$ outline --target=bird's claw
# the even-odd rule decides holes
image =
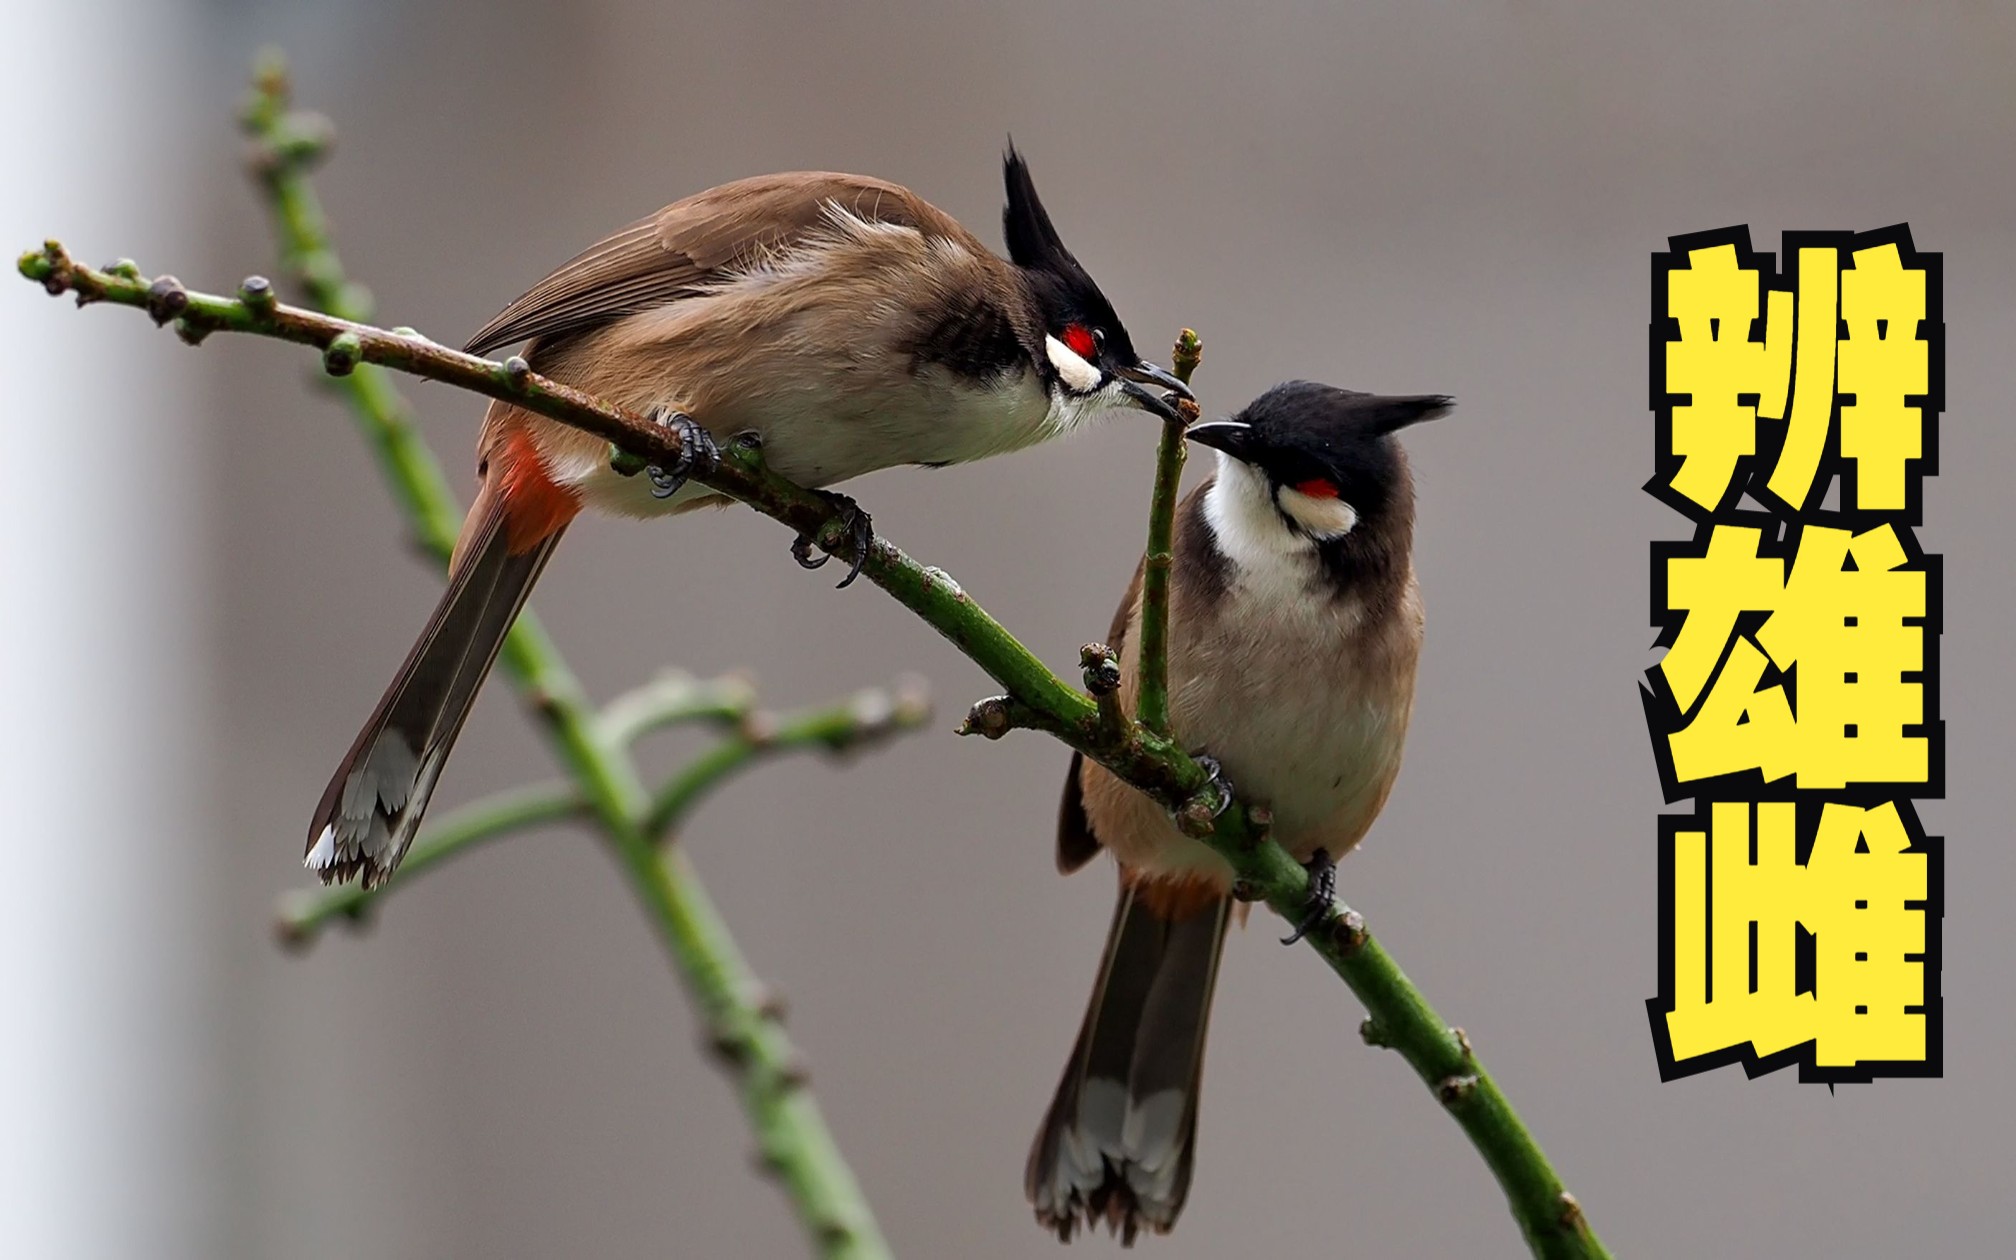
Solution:
[[[1292,933],[1280,942],[1284,945],[1293,945],[1327,919],[1335,905],[1336,893],[1336,863],[1326,849],[1318,848],[1304,865],[1310,876],[1310,886],[1304,914]]]
[[[1219,793],[1218,801],[1213,810],[1213,818],[1222,816],[1234,801],[1234,788],[1219,761],[1211,756],[1199,754],[1192,758],[1207,774],[1206,788],[1215,787]]]
[[[823,490],[814,492],[834,506],[851,542],[851,561],[848,573],[837,585],[837,589],[851,585],[861,572],[868,557],[873,539],[872,520],[867,512],[848,496]],[[800,566],[807,569],[821,568],[831,559],[830,555],[812,553],[815,541],[812,535],[802,533],[791,544],[791,554]]]
[[[684,413],[672,410],[654,410],[649,417],[656,423],[674,431],[679,440],[680,448],[678,459],[669,469],[659,465],[649,465],[643,470],[652,484],[652,496],[660,500],[673,497],[694,472],[705,474],[715,470],[719,461],[718,446],[706,429]]]

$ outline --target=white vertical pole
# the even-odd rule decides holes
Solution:
[[[205,824],[210,786],[203,529],[207,484],[193,355],[131,313],[64,310],[12,273],[0,280],[0,1255],[35,1260],[176,1260],[219,1255],[225,1235],[218,1122],[218,928],[211,891],[219,841]],[[188,250],[197,172],[187,159],[197,103],[187,79],[199,66],[200,11],[182,0],[0,0],[15,46],[0,80],[0,120],[10,141],[0,188],[0,244],[8,259],[53,233],[94,264],[117,252]]]

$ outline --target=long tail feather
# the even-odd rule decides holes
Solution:
[[[1104,1222],[1130,1245],[1141,1229],[1167,1233],[1185,1201],[1192,1170],[1198,1093],[1209,1010],[1232,903],[1222,898],[1177,917],[1166,917],[1133,887],[1122,888],[1090,1007],[1051,1107],[1031,1149],[1024,1184],[1039,1221],[1067,1242],[1079,1226]]]
[[[329,783],[311,821],[304,864],[329,884],[361,876],[367,889],[381,884],[392,874],[413,840],[440,771],[510,628],[563,531],[564,523],[518,552],[511,549],[514,534],[500,498],[484,495],[460,542],[450,582],[429,623]]]

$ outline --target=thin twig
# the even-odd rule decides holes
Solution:
[[[1169,734],[1168,643],[1170,577],[1173,566],[1173,523],[1187,450],[1185,428],[1198,415],[1195,403],[1182,403],[1183,419],[1165,421],[1158,448],[1151,503],[1148,539],[1143,559],[1140,623],[1139,627],[1137,720],[1150,732],[1166,738]],[[1178,336],[1171,363],[1174,374],[1187,385],[1201,360],[1201,341],[1194,331],[1185,327]]]
[[[735,1073],[767,1167],[780,1179],[817,1252],[824,1260],[887,1260],[890,1251],[804,1080],[802,1060],[784,1032],[776,1004],[753,974],[684,855],[660,851],[642,825],[650,803],[625,746],[609,740],[609,726],[628,727],[632,738],[663,718],[666,710],[609,721],[594,713],[557,650],[527,610],[510,631],[501,658],[507,673],[541,719],[572,779],[582,808],[609,843],[665,944],[728,1067]],[[364,365],[390,345],[392,362],[410,353],[433,364],[453,364],[451,379],[467,384],[471,369],[508,389],[520,381],[529,395],[543,391],[526,373],[449,351],[413,334],[358,329],[360,290],[347,282],[332,250],[306,172],[320,156],[329,128],[288,111],[286,75],[275,61],[260,70],[244,121],[255,142],[254,168],[267,193],[283,255],[310,300],[333,308],[329,316],[277,304],[268,285],[248,281],[237,300],[180,297],[172,281],[149,286],[157,322],[179,315],[178,330],[194,341],[211,328],[237,326],[325,346],[325,366],[344,379],[346,396],[423,545],[444,563],[461,515],[436,460],[410,424],[410,412],[387,377]],[[130,299],[129,268],[120,268],[113,288]],[[86,278],[78,292],[81,301],[96,281]],[[62,253],[57,247],[43,255],[53,263]]]
[[[652,732],[671,726],[695,722],[732,727],[744,721],[755,708],[756,692],[747,675],[733,674],[710,680],[697,680],[683,671],[671,670],[608,702],[597,719],[601,737],[615,747],[628,748]]]
[[[920,684],[912,684],[892,694],[876,690],[864,691],[842,704],[799,712],[779,720],[758,712],[751,713],[734,735],[722,740],[670,779],[655,795],[643,823],[646,834],[661,840],[673,834],[699,799],[736,772],[769,757],[794,751],[819,750],[838,755],[862,750],[898,732],[920,729],[929,719],[930,706]]]
[[[1305,914],[1309,874],[1264,834],[1263,810],[1223,800],[1200,766],[1166,738],[1131,721],[1115,732],[1090,697],[1062,682],[942,571],[920,565],[887,540],[877,538],[862,571],[1008,689],[1008,695],[976,704],[962,730],[997,738],[1011,729],[1040,728],[1093,759],[1171,810],[1183,827],[1229,860],[1243,892],[1295,923]],[[670,463],[677,455],[676,438],[648,421],[530,372],[520,359],[503,365],[453,351],[429,341],[278,305],[251,285],[236,300],[191,292],[169,277],[149,282],[129,263],[106,271],[80,266],[54,241],[21,257],[18,269],[53,293],[147,309],[162,324],[173,318],[188,341],[225,329],[323,347],[326,366],[340,373],[373,362],[499,398],[600,437],[647,463]],[[1362,917],[1341,903],[1305,937],[1367,1007],[1376,1039],[1401,1053],[1469,1135],[1500,1182],[1533,1254],[1553,1260],[1599,1260],[1609,1255],[1488,1073],[1365,930]],[[851,544],[831,504],[769,472],[755,443],[738,439],[724,447],[721,467],[699,479],[806,535],[831,554]],[[608,790],[589,773],[582,782],[600,817]],[[659,897],[668,924],[675,919],[676,898]],[[639,861],[643,850],[618,845],[626,860]],[[562,726],[563,753],[574,764]]]

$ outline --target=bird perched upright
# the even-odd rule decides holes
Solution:
[[[408,849],[450,749],[509,628],[569,521],[584,507],[645,518],[726,500],[685,478],[714,460],[713,434],[759,434],[772,469],[799,484],[821,488],[885,466],[950,464],[1008,452],[1060,434],[1107,409],[1134,406],[1166,419],[1178,413],[1152,386],[1189,398],[1176,378],[1140,358],[1111,304],[1059,237],[1021,158],[1010,148],[1005,160],[1004,261],[950,216],[898,185],[857,175],[816,172],[753,177],[701,192],[617,232],[565,263],[495,317],[466,347],[479,354],[524,340],[534,369],[618,405],[651,413],[681,435],[681,466],[629,477],[614,469],[605,442],[502,402],[491,403],[477,448],[478,491],[454,549],[448,588],[420,637],[329,783],[309,827],[305,863],[328,883],[360,876],[367,887],[384,882]],[[842,500],[856,528],[856,566],[866,551],[866,518]]]
[[[1423,631],[1423,614],[1411,557],[1415,494],[1397,430],[1447,412],[1447,396],[1383,397],[1295,381],[1269,390],[1233,419],[1192,425],[1186,436],[1219,452],[1217,472],[1179,504],[1175,521],[1168,635],[1169,721],[1178,742],[1213,760],[1244,798],[1272,809],[1271,836],[1325,879],[1331,860],[1359,843],[1382,808],[1400,767]],[[1058,818],[1057,863],[1068,874],[1106,849],[1120,867],[1119,898],[1089,1010],[1027,1164],[1026,1189],[1039,1221],[1068,1241],[1078,1227],[1104,1221],[1130,1243],[1141,1229],[1166,1233],[1183,1205],[1191,1176],[1204,1040],[1221,947],[1233,912],[1233,871],[1220,854],[1182,832],[1158,804],[1095,763],[1073,756]],[[1123,707],[1132,713],[1137,695],[1141,576],[1139,570],[1112,623],[1110,643],[1121,655]]]

